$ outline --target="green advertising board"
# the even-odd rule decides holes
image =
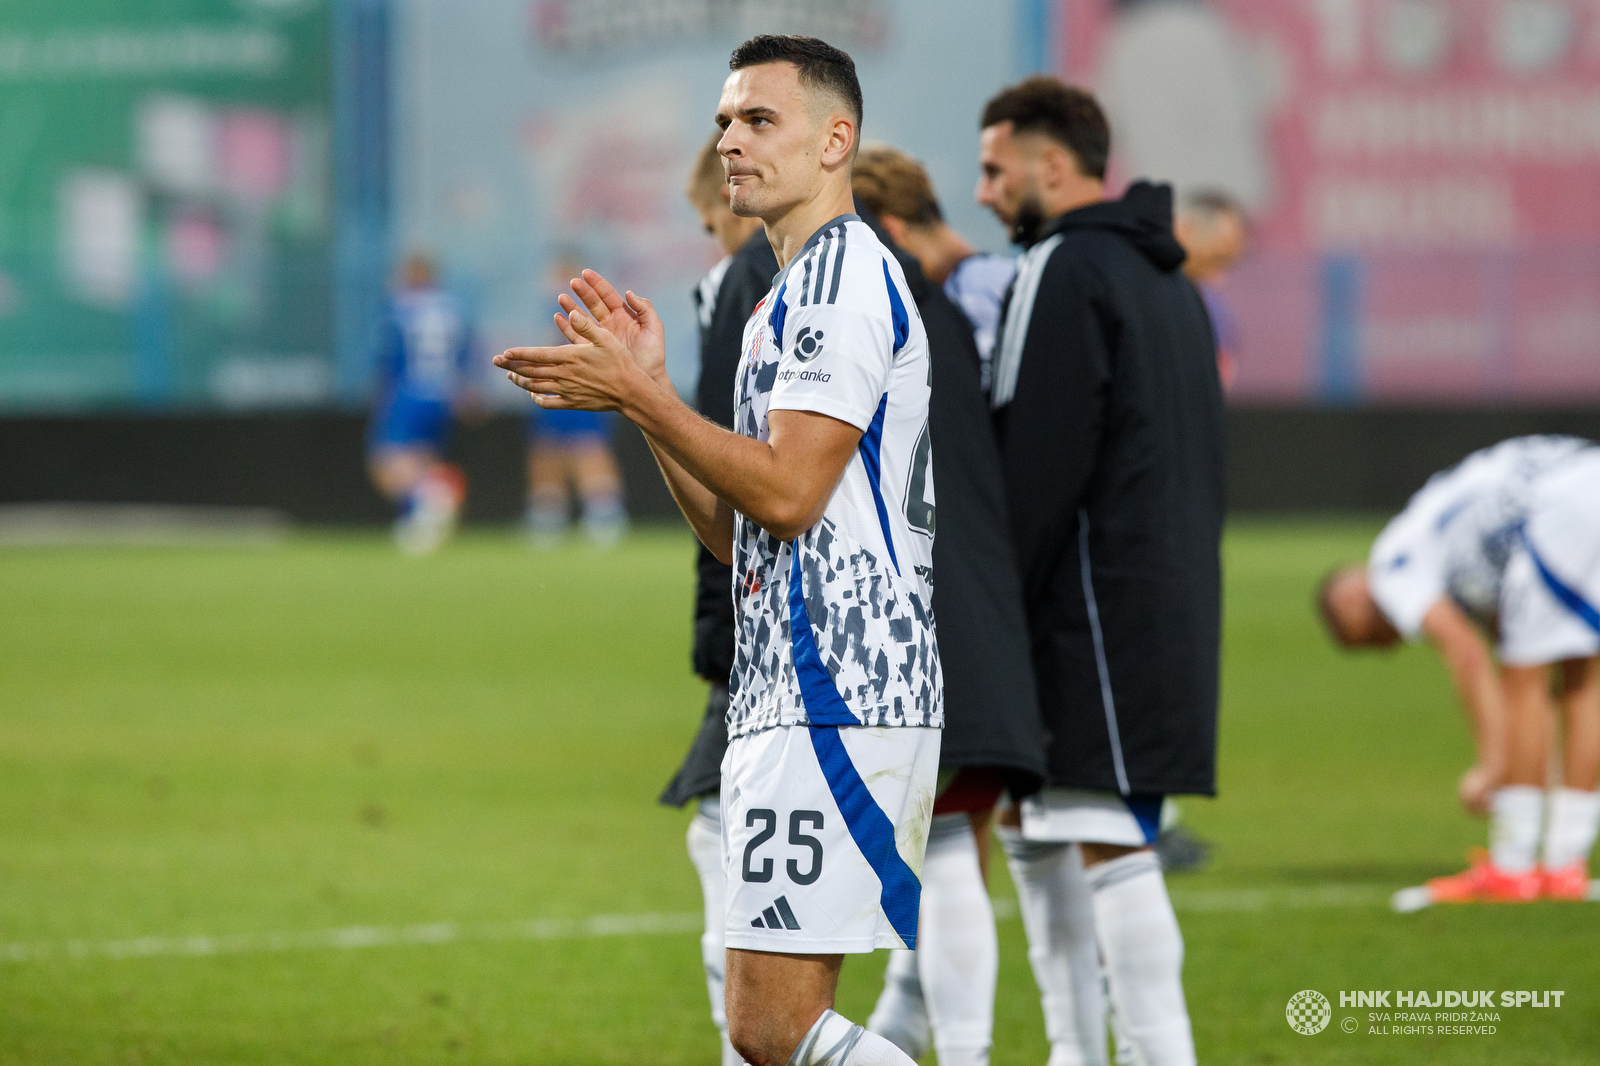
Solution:
[[[325,403],[334,389],[331,14],[323,0],[12,0],[0,6],[0,412],[132,407],[158,409],[239,408]]]

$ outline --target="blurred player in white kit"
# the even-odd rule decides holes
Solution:
[[[569,346],[510,349],[494,360],[545,409],[617,410],[641,427],[692,529],[717,558],[732,564],[738,628],[721,793],[727,896],[726,1008],[731,1044],[753,1066],[907,1066],[911,1061],[891,1043],[832,1011],[843,954],[916,945],[922,861],[933,803],[942,725],[942,684],[931,607],[934,489],[927,435],[930,369],[926,335],[897,260],[853,212],[850,177],[863,112],[860,88],[850,56],[814,38],[763,35],[735,49],[717,115],[734,213],[762,219],[782,270],[746,327],[733,432],[714,426],[681,402],[665,372],[664,329],[651,304],[586,270],[557,320]]]
[[[1427,639],[1444,658],[1474,734],[1478,760],[1460,779],[1460,797],[1469,810],[1490,816],[1489,853],[1464,873],[1430,880],[1417,904],[1586,898],[1589,858],[1600,822],[1600,618],[1600,447],[1575,437],[1533,436],[1511,439],[1476,453],[1429,480],[1375,541],[1367,566],[1342,568],[1325,581],[1319,593],[1320,610],[1333,638],[1346,648],[1379,647]],[[1545,794],[1553,722],[1552,689],[1566,728],[1562,785]],[[1498,665],[1484,633],[1498,645]]]

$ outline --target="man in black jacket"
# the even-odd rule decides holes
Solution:
[[[982,121],[979,195],[1024,247],[996,349],[991,396],[1028,618],[1041,713],[1049,736],[1049,788],[1021,805],[1019,846],[1040,862],[1048,849],[1078,844],[1092,891],[1093,920],[1118,1016],[1141,1061],[1153,1066],[1194,1063],[1194,1048],[1181,984],[1182,938],[1153,852],[1163,795],[1213,792],[1220,618],[1220,538],[1224,508],[1222,407],[1212,331],[1200,296],[1179,269],[1185,255],[1172,234],[1171,188],[1137,182],[1120,202],[1105,200],[1103,181],[1111,136],[1094,97],[1044,76],[1002,90],[986,107]]]
[[[734,655],[735,627],[731,568],[696,543],[697,588],[694,611],[693,670],[711,685],[701,726],[682,765],[659,798],[660,804],[679,807],[696,800],[698,810],[688,829],[688,851],[702,882],[706,919],[702,951],[713,1020],[721,1034],[723,1066],[736,1066],[742,1062],[728,1040],[724,1001],[724,873],[721,854],[720,767],[727,745],[728,684]],[[759,218],[741,218],[731,212],[724,167],[717,149],[720,132],[701,150],[686,191],[706,230],[726,253],[698,285],[694,294],[700,331],[700,374],[695,405],[701,414],[722,426],[733,426],[735,378],[741,352],[743,330],[757,303],[765,296],[779,267]]]

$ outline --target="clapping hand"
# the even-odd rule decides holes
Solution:
[[[665,377],[664,327],[650,302],[630,292],[624,298],[597,272],[585,270],[581,279],[573,279],[572,290],[583,302],[588,314],[566,293],[557,298],[564,312],[554,315],[555,324],[570,343],[564,346],[511,348],[493,360],[544,409],[622,410],[637,390]]]

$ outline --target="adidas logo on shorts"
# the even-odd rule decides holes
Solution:
[[[751,926],[757,928],[798,930],[801,928],[792,910],[785,897],[779,896],[772,905],[763,909],[762,916],[751,920]]]

